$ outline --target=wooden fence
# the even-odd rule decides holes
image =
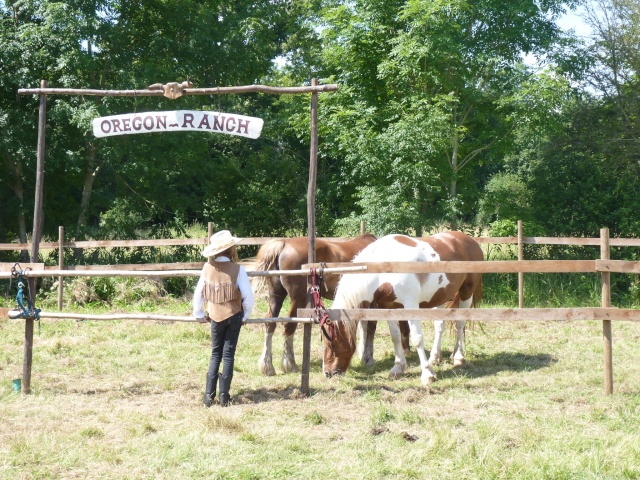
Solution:
[[[481,273],[519,273],[519,309],[447,309],[427,310],[415,309],[391,310],[329,310],[330,318],[337,320],[348,318],[359,320],[464,320],[484,322],[499,321],[566,321],[603,320],[605,394],[610,395],[613,391],[612,354],[612,321],[640,321],[640,310],[620,309],[611,306],[610,273],[640,274],[640,262],[610,260],[609,253],[612,246],[640,247],[640,239],[609,239],[608,229],[602,229],[600,238],[577,238],[523,237],[522,224],[518,222],[518,237],[476,237],[479,243],[518,244],[518,260],[477,262],[386,262],[359,264],[308,264],[299,271],[248,272],[248,276],[273,275],[309,275],[311,267],[323,268],[326,273],[364,272],[409,273],[427,273],[431,272],[450,273],[476,272]],[[523,273],[576,273],[580,272],[600,273],[602,287],[600,308],[523,308]],[[132,265],[65,267],[48,267],[41,264],[29,264],[32,268],[31,277],[58,276],[62,285],[62,277],[72,276],[122,276],[145,277],[199,276],[202,262],[192,264],[162,264],[163,268],[146,269],[151,265]],[[592,260],[523,260],[523,244],[570,245],[583,245],[600,246],[600,258]],[[75,242],[41,243],[41,249],[134,247],[142,246],[205,245],[206,239]],[[56,313],[42,312],[42,318],[77,318],[103,320],[130,319],[176,321],[195,321],[189,317],[138,314],[96,315]],[[314,314],[314,309],[300,309],[296,318],[262,319],[251,319],[250,323],[284,322],[288,321],[310,323]],[[241,240],[240,245],[261,245],[271,238],[249,238]],[[0,264],[0,278],[9,278],[8,264]],[[11,244],[13,250],[28,249],[29,244]],[[4,244],[0,249],[8,249]]]
[[[64,240],[64,227],[59,227],[59,237],[57,242],[43,242],[39,244],[40,250],[58,250],[59,263],[57,267],[40,264],[26,264],[37,270],[52,271],[60,270],[65,272],[50,276],[58,275],[58,311],[63,309],[64,276],[144,276],[149,277],[198,276],[203,262],[152,263],[142,264],[92,265],[64,266],[64,249],[134,248],[147,247],[205,246],[213,231],[213,224],[209,221],[207,237],[186,239],[111,240],[83,241]],[[579,261],[524,261],[523,245],[538,245],[600,246],[602,242],[601,238],[551,237],[523,237],[523,224],[519,220],[517,237],[474,237],[481,244],[507,244],[517,245],[519,263],[515,266],[500,262],[493,262],[495,270],[490,270],[485,273],[518,273],[518,308],[524,308],[524,273],[579,272],[593,272],[605,267],[603,263],[598,264],[596,269],[591,260]],[[609,238],[609,247],[640,247],[640,238]],[[277,237],[245,237],[239,242],[240,246],[259,246]],[[31,251],[32,244],[28,243],[0,244],[0,251]],[[10,269],[10,264],[0,265],[0,279],[9,277],[7,273]],[[628,266],[624,267],[619,262],[611,271],[620,272],[620,268],[632,269],[623,273],[638,273]],[[347,238],[325,237],[326,240],[341,241]],[[148,275],[125,272],[142,272],[151,271]],[[79,273],[92,271],[98,273],[91,275]],[[365,225],[361,223],[361,233],[365,233]]]

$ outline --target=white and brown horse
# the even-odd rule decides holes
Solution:
[[[298,309],[307,306],[307,279],[303,276],[295,276],[287,276],[253,277],[253,288],[258,294],[267,287],[269,295],[269,309],[266,317],[277,317],[288,294],[291,304],[288,317],[294,317]],[[308,237],[295,237],[268,241],[262,246],[257,255],[256,271],[279,270],[300,270],[302,265],[308,263]],[[316,262],[321,263],[340,262],[338,263],[350,262],[357,253],[376,240],[376,237],[370,234],[364,234],[350,240],[342,241],[332,241],[316,238]],[[300,371],[295,361],[293,345],[293,337],[298,323],[285,323],[284,330],[285,337],[282,364],[282,368],[285,373]],[[272,339],[276,324],[266,324],[264,348],[258,363],[259,371],[268,376],[276,375],[272,360]],[[336,287],[339,280],[339,275],[326,275],[320,286],[320,293],[323,298],[333,299]],[[369,335],[371,343],[374,329],[371,327]],[[408,326],[405,330],[405,337],[408,337]]]
[[[338,285],[332,309],[351,309],[376,307],[380,309],[456,307],[465,308],[475,306],[480,300],[482,293],[481,273],[426,273],[422,274],[408,273],[374,273],[368,274],[344,274]],[[414,238],[403,235],[388,235],[369,245],[354,258],[352,262],[419,262],[442,261],[481,261],[485,258],[479,245],[472,237],[460,232],[450,231],[423,238]],[[348,369],[355,350],[356,321],[335,321],[336,334],[332,340],[325,339],[323,370],[327,377],[343,373]],[[433,366],[441,360],[441,339],[445,321],[434,321],[435,337],[429,360],[425,353],[421,321],[409,321],[411,344],[417,349],[422,371],[421,380],[425,385],[434,381],[436,377]],[[405,373],[406,361],[399,334],[398,321],[388,321],[395,352],[395,361],[389,378],[397,378]],[[457,341],[453,355],[454,366],[464,364],[463,336],[465,321],[457,321]]]

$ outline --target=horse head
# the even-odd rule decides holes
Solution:
[[[356,332],[357,322],[349,319],[345,320],[339,320],[332,323],[332,328],[324,330],[323,372],[327,378],[338,375],[344,375],[349,368],[351,361],[356,350]],[[358,306],[349,307],[341,303],[344,299],[339,296],[331,307],[335,309],[342,308],[369,308],[369,302],[363,302]]]
[[[324,374],[328,378],[338,375],[344,375],[348,369],[352,358],[356,349],[355,336],[347,333],[349,329],[344,322],[334,322],[335,325],[333,338],[329,339],[327,336],[323,336],[324,340],[323,367]]]

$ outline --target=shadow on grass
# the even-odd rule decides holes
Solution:
[[[557,362],[555,358],[548,354],[528,354],[516,352],[500,352],[490,355],[475,355],[466,366],[453,368],[449,360],[443,361],[442,365],[436,367],[437,380],[433,386],[437,387],[438,383],[450,378],[465,377],[470,379],[494,376],[502,371],[521,372],[528,372],[547,367]],[[393,380],[386,380],[380,381],[380,375],[385,376],[393,366],[394,358],[390,356],[368,367],[357,365],[351,367],[348,374],[349,378],[345,380],[353,384],[353,390],[362,392],[374,389],[381,389],[397,393],[403,391],[409,391],[421,387],[419,371],[413,371],[403,378],[411,380],[411,385],[397,383]],[[300,377],[298,373],[291,377],[291,383],[285,387],[262,388],[238,392],[234,399],[234,403],[243,404],[255,404],[274,401],[293,400],[298,400],[306,397],[300,390]],[[310,393],[336,391],[342,389],[337,385],[329,383],[318,388],[310,387]],[[418,355],[413,350],[407,358],[410,368],[419,365]],[[312,373],[322,370],[322,361],[312,361],[310,369]],[[448,359],[452,353],[443,351],[443,358]],[[329,382],[340,381],[340,377],[325,380]],[[430,389],[430,394],[437,394],[439,389]]]
[[[489,355],[476,355],[471,359],[467,359],[467,364],[462,367],[452,367],[450,360],[451,352],[442,351],[442,356],[444,360],[440,365],[435,367],[436,376],[439,380],[463,376],[470,378],[477,378],[495,375],[501,371],[524,372],[533,371],[547,367],[558,361],[551,355],[542,353],[538,354],[528,354],[517,352],[500,352]],[[388,357],[368,367],[358,366],[352,367],[352,375],[365,380],[374,375],[390,371],[394,364],[394,357]],[[419,364],[419,358],[413,349],[406,359],[410,368]]]

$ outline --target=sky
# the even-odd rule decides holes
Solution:
[[[569,11],[558,20],[557,24],[564,30],[574,29],[576,34],[579,36],[589,36],[591,30],[589,26],[584,22],[580,16],[581,9],[578,9],[577,12],[573,12]]]

